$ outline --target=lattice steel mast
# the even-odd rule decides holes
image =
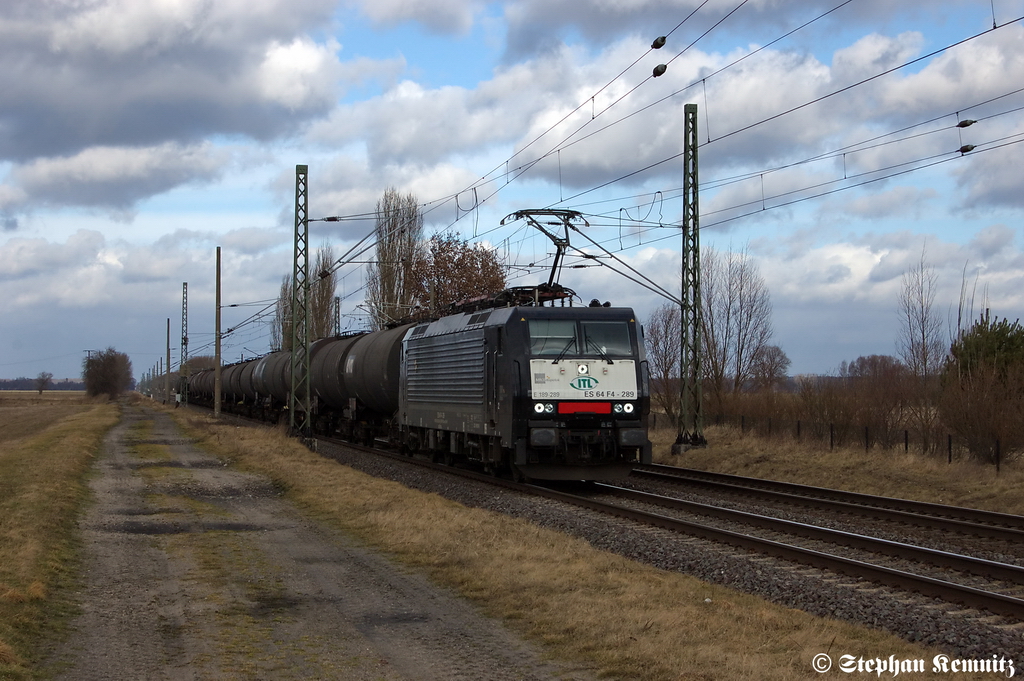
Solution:
[[[187,367],[188,359],[188,283],[183,281],[181,330],[182,329],[180,370],[181,380],[180,390],[182,403],[187,405],[188,401],[188,369]]]
[[[681,395],[679,428],[676,442],[673,446],[673,453],[678,453],[686,447],[707,446],[703,431],[701,371],[701,339],[702,323],[700,250],[699,237],[697,104],[685,104],[684,109],[684,141],[682,249],[681,342]]]
[[[309,313],[308,242],[308,217],[307,194],[308,165],[296,165],[296,172],[294,251],[291,312],[292,321],[291,368],[291,390],[289,396],[289,423],[292,430],[308,436],[311,430],[310,417],[311,404],[309,374],[309,339],[308,335]]]

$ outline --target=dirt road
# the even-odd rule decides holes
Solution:
[[[536,651],[459,599],[336,532],[302,517],[266,479],[236,470],[193,447],[165,413],[133,405],[109,435],[90,484],[95,498],[82,522],[85,563],[81,616],[73,623],[73,633],[54,655],[53,677],[66,680],[113,679],[496,679],[587,678],[585,673],[541,661]]]

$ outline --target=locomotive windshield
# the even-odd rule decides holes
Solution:
[[[531,355],[543,357],[559,357],[571,355],[628,356],[632,354],[628,323],[624,321],[583,321],[578,328],[575,320],[562,320],[534,319],[529,321]]]
[[[529,322],[531,342],[531,353],[536,356],[557,356],[561,354],[576,353],[576,322],[571,320],[560,320],[534,319]]]
[[[631,355],[631,346],[627,322],[619,321],[583,321],[582,326],[585,347],[584,354],[595,352],[602,355],[625,356]]]

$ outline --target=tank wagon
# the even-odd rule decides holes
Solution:
[[[411,454],[419,453],[449,463],[472,461],[492,472],[511,472],[516,478],[601,480],[625,476],[635,464],[651,462],[651,445],[648,438],[649,380],[641,328],[630,308],[520,305],[466,311],[429,321],[404,324],[383,331],[319,340],[310,350],[311,421],[315,433],[366,443],[383,439]],[[287,405],[290,386],[290,354],[279,352],[222,369],[223,409],[269,420],[280,418]],[[213,372],[207,369],[190,377],[191,400],[213,402]]]

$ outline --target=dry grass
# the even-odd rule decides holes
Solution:
[[[769,439],[741,433],[733,427],[711,426],[705,433],[709,444],[707,448],[690,450],[677,457],[671,455],[670,448],[675,436],[674,431],[660,430],[652,434],[656,462],[711,471],[833,488],[1024,515],[1024,467],[1019,459],[1004,464],[997,475],[994,466],[986,466],[970,461],[955,461],[950,465],[944,457],[925,456],[913,450],[906,454],[901,447],[890,450],[843,447],[831,451],[817,443],[803,444],[788,438]]]
[[[71,579],[75,558],[76,511],[85,498],[84,477],[105,433],[119,418],[116,406],[102,402],[85,401],[81,395],[23,393],[15,397],[5,393],[0,401],[0,489],[0,678],[27,678],[31,673],[26,665],[35,659],[42,636],[61,622],[69,606],[58,597],[50,597]]]
[[[810,670],[813,655],[827,651],[872,657],[929,658],[935,653],[875,630],[815,617],[682,575],[654,569],[595,549],[585,542],[499,514],[465,507],[435,495],[411,490],[393,482],[375,479],[311,453],[276,430],[219,424],[204,416],[182,410],[173,413],[212,452],[267,475],[287,490],[290,497],[316,517],[333,524],[411,565],[426,570],[437,582],[455,589],[533,640],[542,643],[551,655],[588,665],[607,677],[630,679],[726,679],[749,678],[777,680],[820,678]],[[837,678],[837,671],[822,678]]]

